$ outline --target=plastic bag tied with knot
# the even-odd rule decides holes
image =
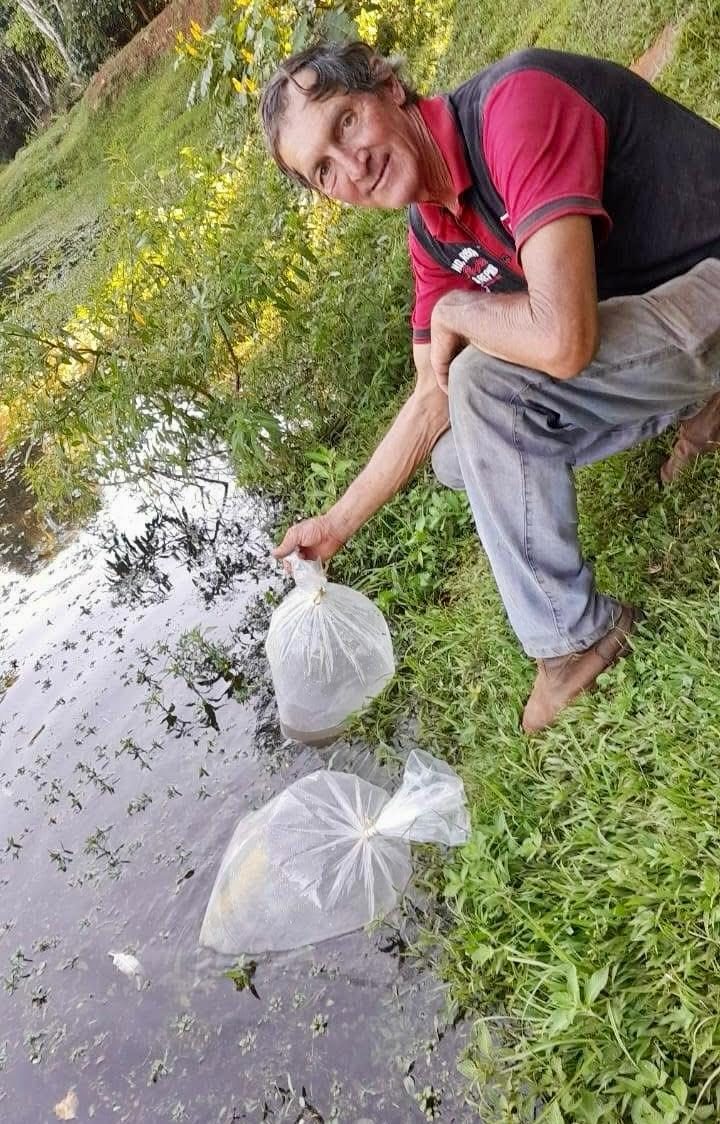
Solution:
[[[422,751],[413,751],[408,758],[401,787],[394,795],[351,774],[322,769],[294,783],[264,806],[240,821],[223,858],[202,925],[200,943],[227,954],[288,950],[347,933],[393,911],[412,877],[410,842],[433,842],[452,847],[467,842],[469,819],[462,780],[447,764]]]
[[[311,744],[332,740],[339,735],[347,718],[377,695],[393,675],[395,668],[391,639],[387,625],[378,608],[364,595],[345,586],[327,581],[321,562],[302,559],[295,553],[291,558],[295,587],[273,613],[266,642],[266,650],[273,679],[282,729],[285,735]]]

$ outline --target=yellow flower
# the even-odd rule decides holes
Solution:
[[[358,31],[358,37],[371,45],[375,44],[377,38],[378,28],[377,16],[375,12],[369,11],[362,7],[355,21]]]
[[[196,21],[191,21],[189,30],[192,36],[195,41],[200,41],[204,37],[202,29]]]
[[[256,93],[258,89],[258,85],[253,79],[246,75],[240,81],[234,76],[232,76],[231,80],[233,87],[238,94]]]

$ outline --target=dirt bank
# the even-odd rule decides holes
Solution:
[[[133,38],[127,45],[106,61],[90,81],[84,96],[90,108],[95,109],[118,96],[130,80],[146,71],[155,59],[171,48],[179,31],[186,31],[191,21],[195,21],[205,28],[220,10],[221,0],[171,0],[159,15]]]

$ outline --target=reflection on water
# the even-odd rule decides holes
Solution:
[[[37,514],[33,507],[33,498],[23,479],[22,472],[24,461],[23,452],[16,451],[4,457],[0,456],[0,572],[7,567],[22,573],[30,573],[54,552],[57,544],[56,536],[49,523]]]
[[[25,546],[0,575],[4,611],[0,628],[0,1057],[0,1118],[18,1124],[55,1120],[54,1105],[78,1103],[77,1120],[227,1122],[291,1121],[396,1124],[429,1118],[458,1123],[477,1119],[464,1100],[455,1067],[459,1037],[442,1022],[443,989],[426,973],[402,960],[402,942],[388,929],[258,961],[250,988],[239,990],[223,973],[233,962],[197,948],[198,931],[220,858],[239,816],[323,762],[317,754],[281,740],[267,683],[262,642],[276,577],[269,566],[261,514],[240,496],[219,486],[151,498],[118,488],[95,523],[43,567],[29,574]],[[139,974],[122,974],[109,952],[136,956]]]

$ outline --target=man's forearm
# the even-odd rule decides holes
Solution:
[[[497,295],[456,291],[447,295],[436,308],[433,318],[433,338],[444,331],[494,357],[563,378],[575,374],[590,361],[596,340],[580,336],[574,324],[568,323],[566,332],[559,331],[557,319],[550,310],[531,302],[527,293]]]
[[[471,344],[488,355],[563,379],[575,376],[592,360],[598,345],[598,314],[593,235],[590,220],[585,216],[569,215],[542,228],[529,238],[522,250],[522,262],[528,285],[527,292],[508,294],[454,291],[445,295],[434,307],[431,326],[433,367],[440,378],[446,377],[452,354],[463,344]]]
[[[452,332],[485,353],[509,362],[537,368],[544,359],[551,338],[544,333],[542,321],[534,318],[527,293],[503,294],[492,294],[455,291],[446,295],[437,305],[433,316],[432,337],[443,331]]]
[[[378,446],[367,465],[339,500],[326,514],[340,538],[345,542],[378,510],[401,489],[428,455],[436,441],[449,426],[447,399],[435,386],[415,391],[403,406],[390,429]]]

